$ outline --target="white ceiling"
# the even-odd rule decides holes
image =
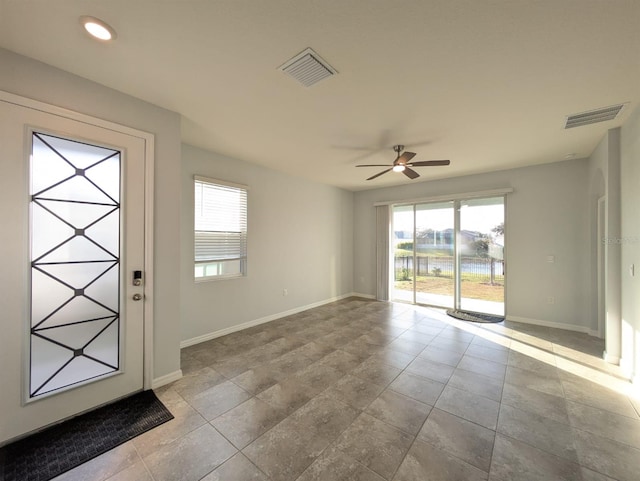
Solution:
[[[358,190],[564,160],[568,154],[588,157],[607,129],[620,125],[640,101],[640,0],[56,0],[0,0],[0,46],[36,59],[182,114],[183,141],[229,156],[343,188]],[[307,47],[313,48],[340,73],[307,89],[276,68]],[[419,168],[421,177],[414,181],[392,172],[367,183],[364,179],[380,170],[354,167],[357,163],[389,163],[396,157],[390,147],[397,142],[418,153],[414,160],[451,159],[451,166]],[[565,115],[630,101],[619,119],[564,131]],[[88,39],[78,23],[79,15],[95,15],[115,27],[119,37],[108,45]]]

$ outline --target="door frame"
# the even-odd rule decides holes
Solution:
[[[0,90],[0,100],[19,106],[36,110],[68,119],[113,131],[142,139],[144,144],[144,263],[145,281],[144,285],[145,299],[143,306],[143,390],[152,389],[153,373],[153,353],[154,279],[154,180],[155,138],[153,134],[105,120]],[[22,362],[24,367],[27,353],[23,347]]]
[[[597,249],[596,275],[597,281],[597,315],[598,325],[597,334],[599,338],[603,339],[605,335],[606,309],[606,251],[605,243],[606,231],[606,196],[601,196],[597,201],[596,223]]]

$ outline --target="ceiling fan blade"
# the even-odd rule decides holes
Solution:
[[[405,151],[394,163],[395,164],[405,164],[411,160],[416,154],[417,153],[409,152]]]
[[[356,167],[391,167],[393,167],[387,164],[365,164],[363,165],[356,165]]]
[[[439,166],[450,165],[450,160],[432,160],[430,161],[421,161],[408,163],[407,165],[412,167],[433,166]]]
[[[390,168],[388,169],[383,171],[366,179],[367,180],[372,180],[392,170],[392,168]]]
[[[411,179],[415,179],[415,178],[419,177],[419,174],[415,171],[409,168],[410,167],[405,167],[405,168],[403,171],[404,174]]]

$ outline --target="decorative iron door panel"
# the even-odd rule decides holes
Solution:
[[[120,363],[119,335],[120,331],[119,301],[120,295],[120,151],[34,131],[31,135],[31,305],[30,380],[29,397],[34,397],[64,388],[118,371]]]

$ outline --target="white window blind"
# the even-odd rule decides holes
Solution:
[[[195,230],[194,234],[195,244],[195,277],[201,277],[240,276],[245,275],[247,254],[247,187],[195,176],[194,180],[195,198]]]

